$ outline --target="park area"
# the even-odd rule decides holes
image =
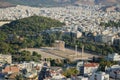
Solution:
[[[88,52],[83,52],[83,53],[80,51],[76,51],[72,49],[65,48],[64,50],[59,50],[52,47],[43,47],[39,49],[37,48],[27,48],[23,50],[30,51],[32,53],[34,51],[38,53],[39,54],[41,54],[43,60],[45,58],[59,59],[68,59],[72,61],[77,60],[83,59],[84,60],[93,58],[94,57],[92,56],[97,57],[99,56]]]

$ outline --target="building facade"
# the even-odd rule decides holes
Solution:
[[[65,42],[64,41],[56,40],[54,44],[55,49],[60,50],[65,50]]]
[[[114,61],[120,61],[120,55],[118,53],[114,53],[112,54],[108,54],[107,60]]]
[[[8,62],[7,63],[11,64],[12,62],[12,56],[10,55],[6,55],[0,54],[0,62],[4,63]]]
[[[107,74],[103,72],[99,72],[92,74],[92,75],[89,80],[109,80],[109,74]]]

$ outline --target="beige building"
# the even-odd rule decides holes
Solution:
[[[64,41],[56,40],[54,44],[55,49],[62,50],[66,49],[65,48],[65,42]]]
[[[113,11],[115,11],[116,7],[114,6],[113,6],[106,8],[107,13],[108,12]]]
[[[1,62],[5,63],[3,62],[12,63],[12,56],[10,55],[6,55],[0,54],[0,62]]]

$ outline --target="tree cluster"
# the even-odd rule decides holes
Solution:
[[[27,62],[32,61],[36,61],[36,62],[41,60],[41,55],[34,51],[33,53],[32,53],[28,51],[22,50],[24,51],[17,52],[11,56],[13,56],[13,61],[16,62],[20,62],[29,61]]]
[[[69,78],[69,77],[78,75],[79,73],[80,72],[75,69],[77,68],[68,68],[70,69],[66,69],[63,73],[63,75]]]
[[[111,19],[108,23],[102,22],[100,24],[101,26],[110,27],[116,27],[116,28],[120,27],[120,20],[117,22],[111,21]]]
[[[104,59],[101,59],[100,61],[100,65],[98,70],[103,71],[105,71],[106,66],[107,67],[112,67],[110,66],[114,65],[118,63],[115,61],[108,61]]]
[[[48,30],[53,27],[61,27],[65,24],[63,23],[62,23],[57,20],[52,19],[40,16],[30,16],[32,17],[25,18],[18,20],[12,21],[11,23],[3,25],[4,26],[0,27],[0,53],[4,54],[8,54],[10,53],[16,55],[19,53],[18,51],[23,48],[31,48],[35,47],[36,48],[40,48],[42,46],[51,46],[54,41],[57,37],[56,36],[55,38],[56,34],[51,34],[44,31],[47,30]],[[23,57],[20,58],[20,57],[17,59],[21,59],[29,61],[27,60],[31,59],[29,57],[29,53],[24,54],[24,52],[22,52],[23,55],[28,57],[27,59]],[[34,58],[35,60],[35,57]]]

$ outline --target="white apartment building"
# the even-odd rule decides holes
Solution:
[[[85,63],[84,66],[84,75],[87,76],[91,75],[92,73],[96,72],[99,66],[99,64],[97,63]]]
[[[12,62],[12,56],[10,55],[6,55],[0,54],[0,62],[5,63],[6,62],[11,64]]]
[[[106,71],[110,76],[111,77],[115,79],[116,78],[118,79],[116,80],[120,80],[120,66],[118,65],[114,65],[106,69]]]
[[[108,55],[107,59],[111,61],[120,61],[120,55],[118,53],[114,53],[112,54],[108,54]]]
[[[65,76],[59,73],[55,73],[53,74],[52,72],[52,78],[53,80],[57,80],[65,78]]]
[[[76,77],[64,79],[62,80],[89,80],[88,77],[78,76],[76,76]]]
[[[89,80],[109,80],[109,74],[107,74],[103,72],[99,72],[92,74],[92,75]]]
[[[99,66],[99,64],[98,63],[94,63],[82,62],[78,62],[76,68],[80,73],[81,74],[85,76],[89,76],[93,74],[92,73],[96,72]]]
[[[80,80],[88,80],[88,78],[86,77],[78,76],[77,79]]]

